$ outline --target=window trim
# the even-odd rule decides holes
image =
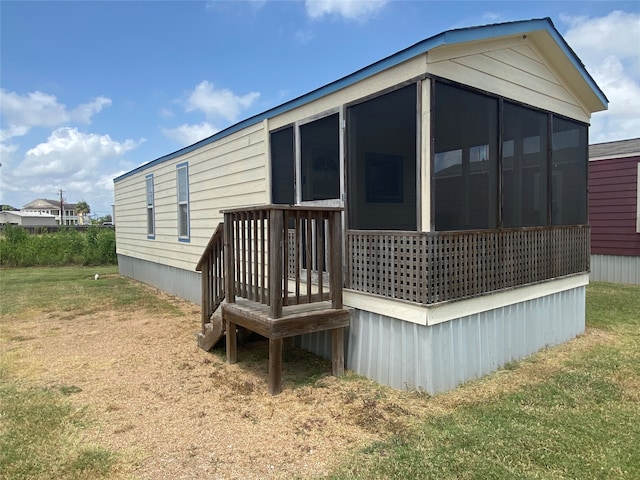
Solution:
[[[189,179],[188,162],[184,162],[176,165],[176,204],[178,239],[179,242],[190,243],[190,210],[189,187]],[[181,170],[185,170],[186,180],[186,200],[182,202],[180,200],[180,186],[179,175]],[[186,205],[186,235],[180,235],[180,205]]]
[[[145,197],[146,209],[147,239],[151,240],[155,240],[156,225],[155,224],[155,194],[154,177],[153,173],[152,173],[145,176]],[[152,233],[149,232],[149,211],[151,211],[151,227]],[[151,204],[149,204],[149,193],[151,193]]]

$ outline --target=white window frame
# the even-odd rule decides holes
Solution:
[[[176,190],[177,212],[177,220],[178,240],[181,242],[190,242],[190,213],[189,190],[189,183],[188,162],[184,162],[176,165]],[[186,215],[186,232],[181,232],[182,218],[182,214],[181,212],[184,207],[184,215]],[[184,172],[185,179],[184,184],[181,188],[180,178],[181,172]]]
[[[155,206],[154,183],[154,178],[153,174],[149,174],[145,176],[145,186],[146,194],[145,198],[146,206],[146,215],[147,235],[147,239],[155,240]]]

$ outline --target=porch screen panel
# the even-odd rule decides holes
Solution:
[[[413,231],[417,230],[417,189],[416,176],[417,94],[416,85],[413,84],[348,108],[348,138],[349,218],[350,228],[362,230],[398,230]]]
[[[497,177],[498,101],[493,98],[436,81],[434,117],[434,189],[435,197],[434,206],[436,230],[462,230],[495,228],[497,224]]]
[[[502,210],[504,227],[547,226],[547,165],[548,161],[547,148],[548,115],[531,109],[505,102],[503,112],[502,187]]]
[[[581,225],[587,223],[587,173],[588,151],[587,126],[576,122],[554,116],[552,121],[553,125],[552,149],[551,184],[552,210],[551,215],[552,225]]]
[[[299,130],[300,136],[300,156],[302,201],[308,201],[334,199],[340,198],[340,166],[339,143],[339,114],[334,114],[300,126]]]
[[[270,141],[272,185],[272,203],[277,204],[293,205],[295,202],[295,167],[294,132],[293,127],[289,127],[270,134]]]

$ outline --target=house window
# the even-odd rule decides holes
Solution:
[[[300,143],[301,193],[303,201],[310,201],[336,199],[340,197],[340,187],[339,120],[339,116],[337,113],[299,126]]]
[[[551,193],[552,205],[551,220],[553,225],[579,225],[587,223],[587,165],[588,153],[587,126],[570,120],[559,118],[554,116],[552,120],[552,155],[551,178]]]
[[[547,225],[547,168],[548,160],[547,147],[548,115],[528,108],[504,102],[503,112],[502,161],[502,223],[504,227],[536,226]]]
[[[498,100],[493,98],[436,81],[434,115],[434,163],[433,167],[435,203],[435,226],[437,230],[458,230],[495,228],[497,224],[498,186],[497,152],[498,130]]]
[[[186,242],[190,241],[189,201],[188,168],[188,163],[185,162],[177,165],[177,206],[178,228],[178,235],[179,241]]]
[[[348,148],[349,216],[350,228],[359,229],[416,231],[417,227],[417,183],[416,179],[417,139],[417,89],[415,83],[350,107],[347,112],[348,124]]]
[[[271,179],[272,203],[279,204],[291,205],[295,204],[295,164],[294,141],[294,130],[292,126],[275,132],[270,134],[271,168]]]
[[[276,204],[297,204],[301,202],[319,202],[319,204],[331,204],[340,199],[341,185],[340,113],[332,113],[319,118],[309,119],[270,133],[271,191],[272,202]]]
[[[153,174],[150,174],[145,177],[146,187],[146,197],[147,239],[155,239],[155,225],[154,202],[154,191]]]

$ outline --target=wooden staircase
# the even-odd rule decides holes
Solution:
[[[198,341],[198,347],[206,351],[210,351],[225,334],[225,328],[221,315],[217,314],[212,316],[209,322],[205,323],[204,327],[202,332],[198,332],[197,343]]]
[[[208,351],[226,334],[227,363],[236,363],[237,328],[245,328],[269,339],[269,394],[278,394],[281,390],[282,348],[292,336],[329,330],[332,340],[332,373],[337,376],[344,373],[344,328],[349,325],[350,312],[342,305],[342,238],[341,209],[330,207],[298,207],[278,205],[224,211],[224,223],[219,224],[195,269],[202,272],[202,330],[198,336],[198,346]],[[215,311],[220,307],[221,315]]]
[[[216,313],[225,297],[224,284],[224,272],[223,223],[219,223],[210,240],[199,262],[196,267],[196,271],[202,272],[202,296],[201,315],[202,331],[198,333],[197,341],[199,347],[206,351],[210,351],[225,333],[225,327],[221,313]]]

